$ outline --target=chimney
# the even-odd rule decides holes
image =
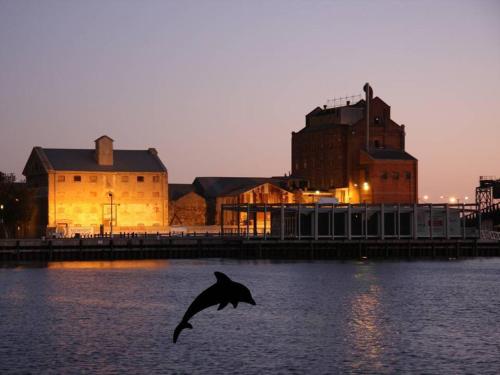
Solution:
[[[112,139],[106,135],[104,135],[95,140],[95,158],[98,165],[103,166],[113,166],[113,139]]]

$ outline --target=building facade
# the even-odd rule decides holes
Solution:
[[[169,184],[169,226],[192,227],[206,226],[207,217],[206,216],[207,206],[205,198],[195,192],[193,184]]]
[[[63,236],[84,235],[92,235],[104,233],[163,232],[168,229],[168,174],[155,149],[141,150],[113,150],[113,139],[107,136],[102,136],[95,141],[95,149],[54,149],[34,147],[23,171],[28,185],[36,190],[37,217],[35,220],[37,229],[35,235]]]
[[[392,120],[390,106],[378,97],[373,98],[373,91],[367,83],[365,89],[366,95],[365,99],[352,104],[348,101],[343,106],[316,108],[306,115],[306,125],[302,130],[292,133],[292,176],[307,179],[311,190],[332,191],[340,202],[353,203],[416,203],[418,199],[418,161],[405,151],[405,127]]]

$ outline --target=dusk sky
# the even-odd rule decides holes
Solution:
[[[16,173],[19,177],[33,146],[64,148],[91,148],[95,139],[106,133],[115,140],[115,149],[140,149],[156,147],[169,172],[169,182],[190,182],[197,176],[262,176],[281,175],[291,170],[291,133],[304,127],[304,115],[330,98],[361,93],[363,84],[370,81],[375,93],[391,106],[393,120],[406,125],[406,150],[419,160],[419,195],[429,194],[430,200],[438,202],[440,195],[472,198],[480,175],[500,175],[500,1],[355,1],[10,1],[0,0],[0,171]]]

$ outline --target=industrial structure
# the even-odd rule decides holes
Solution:
[[[95,149],[61,149],[34,147],[23,171],[28,186],[36,191],[36,211],[33,216],[33,236],[67,236],[127,232],[165,232],[168,228],[168,172],[154,148],[146,150],[113,150],[113,140],[106,135],[95,140]]]
[[[343,103],[334,102],[334,106],[318,107],[306,115],[305,127],[300,131],[292,133],[292,176],[307,179],[311,190],[328,191],[332,192],[339,202],[348,203],[418,203],[418,162],[414,157],[405,151],[405,127],[392,120],[390,106],[378,97],[373,97],[373,91],[368,82],[364,87],[365,99],[352,103],[348,100]]]

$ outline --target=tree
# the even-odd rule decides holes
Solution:
[[[18,228],[24,227],[30,220],[34,208],[33,201],[33,193],[24,182],[17,182],[14,174],[6,174],[0,171],[0,236],[7,238],[17,236]]]

